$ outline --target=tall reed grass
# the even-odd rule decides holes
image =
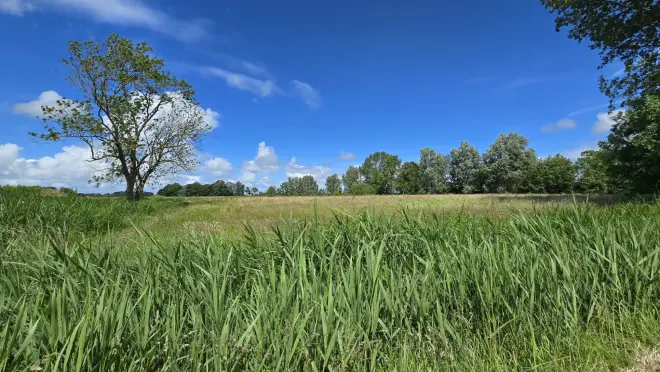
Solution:
[[[336,216],[333,222],[304,221],[273,228],[272,234],[260,235],[247,227],[243,236],[234,240],[187,236],[177,241],[162,241],[146,232],[132,246],[117,248],[105,241],[86,240],[75,242],[45,237],[37,242],[16,242],[0,251],[0,370],[94,371],[394,370],[605,370],[626,365],[636,348],[660,343],[660,204],[598,208],[581,207],[496,220],[458,215],[404,213],[399,219],[368,214]]]

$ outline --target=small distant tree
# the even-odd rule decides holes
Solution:
[[[395,186],[395,178],[401,164],[401,161],[399,157],[385,152],[377,152],[369,155],[365,160],[360,168],[360,173],[364,178],[366,183],[371,185],[375,190],[377,194],[390,194],[394,192]]]
[[[459,148],[452,149],[449,156],[449,176],[451,184],[451,191],[457,193],[466,194],[482,192],[483,186],[482,180],[485,176],[483,164],[481,157],[477,149],[472,146],[467,142],[463,141]]]
[[[612,182],[609,175],[607,167],[607,161],[602,150],[588,150],[581,153],[580,157],[577,161],[577,172],[576,191],[581,193],[594,194],[605,194],[613,192]]]
[[[326,179],[326,190],[328,194],[336,194],[341,193],[341,182],[338,175],[337,174],[333,174]]]
[[[194,182],[196,183],[189,184],[184,187],[185,189],[185,196],[191,197],[195,197],[206,196],[206,191],[205,186],[198,182]]]
[[[130,200],[140,200],[147,182],[162,176],[169,176],[180,171],[191,171],[197,164],[196,152],[198,141],[210,128],[204,119],[204,112],[195,102],[193,89],[186,81],[175,78],[165,71],[163,60],[153,56],[153,50],[145,43],[134,44],[131,40],[112,34],[102,43],[90,40],[84,42],[70,41],[68,47],[69,56],[61,60],[69,72],[68,81],[81,92],[82,99],[61,99],[53,106],[43,108],[43,118],[46,125],[42,134],[29,133],[34,136],[50,141],[73,139],[81,140],[89,147],[91,160],[97,163],[101,172],[93,178],[96,183],[123,180],[126,184],[126,193]]]
[[[183,188],[184,187],[177,183],[172,183],[174,184],[169,184],[165,186],[157,192],[157,195],[169,197],[173,196],[177,196],[179,192],[183,189]]]
[[[59,190],[60,193],[65,195],[68,196],[78,196],[78,192],[76,190],[66,187],[61,187]]]
[[[251,190],[252,195],[258,196],[259,194],[259,192],[258,188],[254,187],[252,187]]]
[[[403,194],[418,194],[422,190],[420,181],[422,177],[420,167],[417,163],[413,162],[407,162],[402,165],[398,176],[396,180],[396,187],[399,192]]]
[[[267,190],[265,194],[268,197],[273,197],[277,195],[277,188],[276,190],[275,186],[270,186]]]
[[[448,157],[434,151],[434,150],[427,147],[420,150],[420,160],[419,164],[420,172],[420,179],[419,179],[421,191],[427,194],[447,193],[448,187],[446,180],[449,169],[449,162]]]
[[[233,189],[232,189],[234,197],[235,196],[241,196],[245,195],[245,192],[246,186],[239,181],[238,181],[234,184],[233,185]]]
[[[362,182],[360,171],[358,167],[353,166],[349,166],[349,167],[342,177],[342,182],[344,186],[344,192],[350,193],[353,186]]]
[[[499,193],[515,193],[523,191],[529,168],[533,164],[536,159],[535,151],[527,148],[528,144],[528,140],[523,136],[513,133],[500,135],[483,155],[484,164],[487,170],[488,177],[486,181],[487,186],[490,192]]]
[[[319,187],[314,177],[310,175],[304,175],[300,180],[300,195],[308,196],[317,195],[319,191]]]

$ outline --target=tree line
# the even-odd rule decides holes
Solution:
[[[559,154],[541,158],[537,156],[535,150],[528,147],[529,143],[525,137],[516,133],[499,135],[483,154],[465,141],[445,155],[428,147],[420,149],[419,161],[402,162],[399,156],[385,152],[376,152],[369,155],[360,166],[350,166],[343,175],[333,174],[325,179],[325,188],[320,188],[315,178],[310,175],[302,177],[290,177],[278,187],[271,186],[262,194],[266,196],[301,196],[350,194],[354,195],[377,194],[440,194],[449,193],[462,194],[485,193],[534,193],[555,194],[576,192],[593,194],[626,193],[625,185],[610,177],[604,152],[593,150],[583,152],[580,158],[575,162]],[[261,195],[256,188],[246,188],[240,183],[218,181],[209,185],[193,184],[187,185],[171,184],[158,191],[159,196],[218,196]]]

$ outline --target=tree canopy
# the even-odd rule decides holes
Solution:
[[[154,57],[152,48],[143,42],[135,44],[130,40],[112,34],[102,43],[90,40],[84,42],[70,41],[68,47],[69,56],[61,60],[69,72],[68,80],[80,93],[81,99],[65,98],[58,100],[55,106],[43,106],[44,132],[31,134],[50,141],[69,139],[79,139],[89,147],[91,160],[97,162],[101,171],[95,177],[96,183],[123,180],[126,184],[126,192],[130,199],[139,200],[148,181],[164,176],[171,176],[180,171],[190,171],[197,165],[196,150],[200,139],[211,128],[204,118],[204,112],[195,102],[193,89],[185,80],[177,79],[164,70],[164,60]]]

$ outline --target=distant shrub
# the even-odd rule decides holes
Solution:
[[[366,184],[356,184],[351,187],[350,192],[351,194],[356,195],[371,195],[376,194],[376,190],[372,185]]]
[[[66,196],[77,196],[78,194],[76,190],[66,187],[61,187],[59,190],[60,193]]]

